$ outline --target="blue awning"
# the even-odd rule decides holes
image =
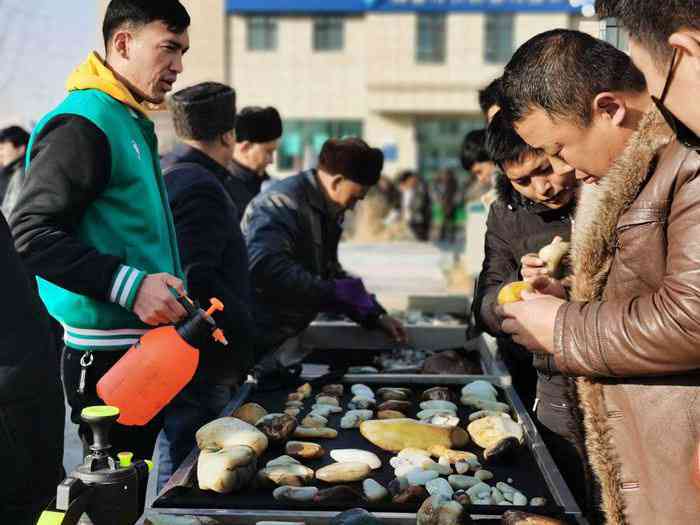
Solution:
[[[572,7],[568,0],[227,0],[227,12],[260,13],[351,13],[374,12],[575,12],[576,8]]]

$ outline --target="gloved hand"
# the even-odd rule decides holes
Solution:
[[[343,279],[336,279],[334,282],[334,291],[335,307],[342,312],[353,318],[358,318],[363,319],[374,313],[377,309],[375,302],[372,296],[367,292],[361,279],[353,278],[347,278]]]

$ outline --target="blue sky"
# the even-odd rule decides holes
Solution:
[[[61,99],[65,93],[63,86],[70,71],[98,45],[99,25],[97,21],[97,2],[93,0],[0,0],[0,126],[14,122],[26,125],[39,118]]]

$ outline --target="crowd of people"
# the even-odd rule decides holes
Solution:
[[[381,330],[402,345],[407,331],[337,259],[344,218],[375,185],[420,241],[431,237],[432,205],[427,183],[414,171],[401,172],[395,184],[382,177],[384,154],[358,137],[332,138],[323,143],[316,167],[272,183],[266,172],[284,130],[276,108],[247,107],[238,111],[235,89],[217,82],[199,83],[166,97],[183,68],[191,16],[178,0],[111,0],[103,22],[105,55],[94,52],[69,75],[66,98],[28,133],[14,126],[0,132],[2,213],[0,233],[3,288],[8,302],[0,329],[0,448],[9,483],[0,498],[7,523],[34,523],[63,476],[64,395],[87,454],[93,436],[79,416],[85,407],[102,404],[95,384],[150,327],[179,322],[187,313],[178,300],[185,295],[204,304],[216,295],[226,306],[213,316],[232,344],[230,349],[213,340],[201,346],[201,361],[193,380],[146,426],[113,425],[112,447],[149,459],[159,443],[158,484],[161,488],[194,445],[195,430],[218,415],[249,372],[266,381],[294,381],[303,352],[298,337],[321,312],[343,314],[368,330]],[[495,336],[518,393],[531,409],[550,451],[590,523],[628,524],[695,523],[700,519],[700,414],[696,399],[700,391],[700,252],[697,241],[700,222],[700,110],[691,96],[700,82],[700,4],[695,0],[596,0],[599,16],[616,18],[630,33],[631,57],[607,43],[575,30],[557,29],[534,36],[517,50],[499,78],[481,91],[480,102],[488,127],[465,136],[460,161],[475,181],[464,199],[482,199],[489,207],[483,269],[473,292],[474,335],[484,331]],[[444,170],[433,193],[444,213],[441,239],[452,240],[460,190],[455,172]],[[161,159],[150,110],[167,103],[181,145]],[[551,275],[537,251],[554,240],[572,243],[564,274]],[[519,302],[499,306],[497,296],[504,286],[523,279],[532,286]]]

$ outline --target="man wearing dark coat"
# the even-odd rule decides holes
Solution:
[[[317,168],[305,171],[276,183],[253,200],[246,211],[242,224],[249,252],[249,265],[254,291],[254,316],[257,328],[256,356],[259,360],[298,335],[322,312],[333,312],[346,315],[367,329],[380,328],[400,343],[406,340],[404,327],[389,315],[366,289],[361,279],[349,275],[338,261],[338,244],[341,237],[344,213],[364,198],[368,190],[378,182],[383,164],[383,153],[356,137],[339,140],[329,139],[322,147]],[[276,364],[289,365],[279,359]]]
[[[237,116],[236,127],[236,140],[231,167],[232,176],[227,182],[227,187],[242,217],[250,201],[260,193],[262,185],[270,179],[265,169],[274,161],[274,154],[278,147],[283,130],[281,118],[277,110],[272,107],[263,108],[259,107],[246,107],[241,110]]]
[[[163,172],[177,236],[182,265],[187,278],[189,296],[206,306],[213,296],[224,302],[224,311],[215,313],[214,317],[230,342],[228,347],[210,339],[200,347],[200,363],[194,378],[164,410],[164,428],[160,436],[159,487],[161,488],[195,445],[195,432],[203,425],[218,416],[252,365],[253,323],[250,308],[250,285],[245,241],[241,232],[238,218],[239,212],[228,182],[233,177],[225,166],[231,158],[235,141],[235,92],[228,86],[210,81],[178,91],[169,101],[176,131],[183,144],[177,154],[168,159],[170,166]]]

